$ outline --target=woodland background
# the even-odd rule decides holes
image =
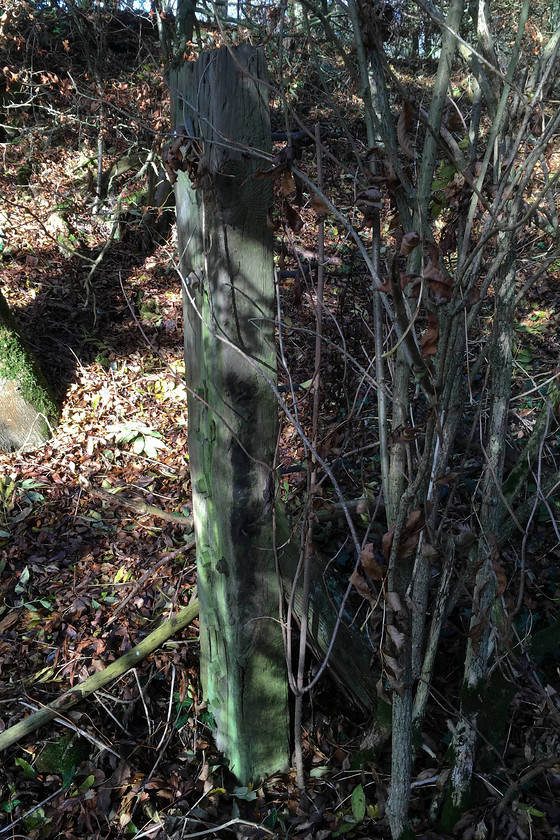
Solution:
[[[110,3],[6,3],[0,19],[1,56],[0,287],[61,406],[60,423],[43,449],[0,455],[0,725],[3,730],[113,662],[196,597],[196,564],[192,534],[181,294],[175,228],[161,176],[173,174],[168,73],[206,50],[247,43],[263,48],[269,71],[273,153],[261,168],[275,185],[269,224],[274,227],[278,294],[279,391],[295,423],[282,411],[278,455],[279,494],[336,592],[353,583],[350,611],[369,642],[376,701],[369,709],[359,702],[361,675],[345,683],[328,668],[310,692],[300,692],[292,741],[298,769],[254,786],[237,784],[212,744],[213,722],[200,691],[196,620],[126,674],[53,723],[5,750],[0,775],[0,838],[195,836],[302,837],[548,838],[560,834],[558,745],[559,545],[558,347],[560,96],[557,80],[560,3],[332,3],[162,6],[158,0],[150,10]],[[319,668],[311,651],[294,672],[295,695]]]

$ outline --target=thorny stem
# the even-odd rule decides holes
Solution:
[[[318,224],[317,244],[318,256],[316,301],[316,329],[313,386],[314,390],[313,397],[312,422],[312,445],[317,451],[318,441],[318,423],[320,402],[321,380],[322,331],[324,296],[324,218],[320,216]],[[320,127],[317,123],[315,128],[317,167],[317,182],[319,189],[323,189]],[[317,478],[317,472],[316,463],[313,456],[311,483],[311,492],[315,489]]]

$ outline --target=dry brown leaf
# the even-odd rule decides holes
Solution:
[[[378,581],[382,581],[385,575],[385,571],[375,557],[375,550],[373,542],[365,545],[361,553],[361,560],[365,573],[373,580]]]
[[[500,596],[504,593],[507,587],[507,579],[504,571],[502,567],[495,558],[492,563],[494,573],[496,577],[497,585],[497,595]]]
[[[373,596],[369,589],[368,585],[362,576],[355,570],[350,577],[350,580],[360,595],[371,603],[373,603]]]
[[[384,650],[381,651],[383,664],[390,677],[392,676],[398,679],[403,674],[403,668],[399,664],[396,658],[390,655]]]
[[[284,200],[284,211],[287,223],[293,232],[297,234],[302,230],[304,224],[302,218],[297,210],[286,200]]]
[[[256,179],[269,179],[273,180],[279,178],[285,172],[286,168],[286,164],[279,164],[266,171],[258,171],[253,174]]]
[[[479,644],[482,639],[485,630],[488,624],[486,620],[483,620],[476,624],[467,632],[466,636],[472,641],[475,646]]]
[[[423,557],[427,560],[433,562],[439,558],[439,551],[430,543],[424,540],[422,546],[421,552]]]
[[[325,202],[319,195],[314,193],[311,201],[312,207],[317,216],[323,218],[328,215],[330,211],[328,206]]]
[[[400,597],[396,591],[387,591],[385,594],[385,601],[394,612],[397,613],[401,612],[403,608],[402,603]]]
[[[454,539],[454,545],[459,554],[467,554],[476,540],[476,534],[472,530],[468,529],[458,534]]]
[[[480,174],[482,167],[482,161],[476,160],[469,164],[469,165],[465,171],[465,176],[472,181],[476,180]]]
[[[383,292],[389,294],[391,293],[391,286],[390,281],[391,280],[387,279],[381,284],[373,287],[372,291],[376,291]]]
[[[17,609],[4,616],[0,621],[0,633],[4,633],[19,620],[21,610]]]
[[[389,705],[391,705],[391,697],[387,691],[385,687],[383,677],[380,677],[375,686],[378,697],[382,700]]]
[[[403,530],[397,556],[398,560],[412,555],[416,549],[421,531],[424,526],[424,516],[422,510],[419,509],[412,511]]]
[[[402,696],[404,692],[405,686],[404,681],[394,679],[396,680],[390,680],[391,687],[394,692],[400,696]]]
[[[400,255],[406,256],[410,254],[418,245],[420,241],[419,233],[412,231],[403,236],[400,246]]]
[[[399,144],[402,150],[410,159],[415,160],[415,155],[414,148],[411,136],[408,133],[413,120],[414,113],[410,102],[405,101],[397,123],[397,136]]]
[[[394,534],[395,528],[396,527],[393,523],[393,526],[383,535],[382,540],[382,553],[385,559],[388,561],[390,557]]]
[[[441,297],[449,300],[452,296],[452,290],[450,278],[443,273],[439,266],[439,247],[434,243],[429,241],[428,246],[429,259],[422,273],[424,278],[426,279],[431,290]]]
[[[403,648],[405,640],[406,639],[405,634],[400,631],[392,624],[388,624],[386,627],[386,630],[393,643],[398,651],[399,651]]]
[[[280,180],[280,190],[283,196],[287,197],[290,193],[295,192],[296,188],[294,177],[291,171],[287,170],[281,173]]]
[[[312,503],[312,507],[314,511],[326,511],[330,516],[334,516],[336,512],[335,506],[330,500],[322,498],[319,496],[314,496]],[[315,493],[323,489],[321,488],[316,488]]]
[[[423,513],[419,508],[412,511],[403,529],[397,552],[396,559],[402,559],[411,556],[417,548],[420,533],[424,525],[424,518]],[[395,525],[382,537],[382,549],[384,558],[389,560],[391,555],[393,544]]]
[[[447,278],[441,273],[441,279],[428,279],[428,285],[433,292],[440,297],[448,300],[452,298],[453,294],[452,288]]]
[[[447,486],[453,483],[457,477],[461,474],[461,470],[451,470],[444,475],[440,476],[434,480],[434,484],[441,486]]]
[[[382,195],[376,188],[372,187],[359,193],[356,200],[356,206],[364,214],[364,227],[372,227],[377,213],[382,207]]]
[[[417,275],[414,274],[400,273],[400,281],[402,290],[410,297],[418,297],[421,289],[421,278]]]
[[[414,427],[409,424],[401,427],[392,432],[388,439],[388,444],[391,445],[399,443],[404,444],[409,443],[417,439],[423,434],[423,427]]]
[[[427,245],[428,255],[428,266],[433,266],[438,267],[439,263],[440,254],[438,246],[432,241],[428,241]]]
[[[380,191],[373,187],[367,189],[362,191],[358,194],[356,202],[359,208],[362,204],[367,205],[375,205],[377,209],[381,209],[382,195]]]
[[[449,223],[442,229],[440,237],[439,245],[442,255],[446,255],[455,250],[457,243],[456,224]]]
[[[437,346],[439,337],[440,325],[436,314],[428,310],[427,316],[428,326],[423,335],[420,342],[421,354],[423,358],[433,355],[437,352]]]
[[[282,176],[294,159],[294,152],[293,147],[287,146],[280,150],[273,160],[273,166],[267,170],[258,171],[254,173],[254,177],[258,179],[275,179]]]

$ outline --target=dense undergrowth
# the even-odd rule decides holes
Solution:
[[[148,246],[140,231],[148,170],[140,164],[120,175],[111,167],[124,156],[158,154],[168,132],[168,100],[151,25],[140,31],[121,21],[108,29],[102,80],[93,78],[77,31],[48,14],[21,10],[4,23],[6,111],[0,173],[1,289],[62,404],[62,421],[42,451],[0,455],[0,726],[5,729],[90,674],[112,662],[196,596],[195,552],[184,525],[158,517],[157,510],[189,515],[190,496],[180,283],[176,273],[175,235]],[[390,769],[387,746],[375,755],[362,744],[367,723],[343,691],[326,677],[308,700],[302,732],[308,785],[303,797],[290,773],[253,790],[237,787],[212,744],[212,720],[199,693],[196,622],[116,683],[5,753],[0,778],[0,837],[133,837],[232,831],[241,837],[386,837],[385,805]],[[479,722],[483,746],[476,774],[476,800],[454,829],[460,837],[551,837],[560,834],[558,750],[558,606],[560,571],[557,492],[538,501],[524,533],[513,532],[494,557],[497,587],[512,622],[505,650],[491,670],[493,702]],[[373,285],[359,250],[337,218],[325,217],[326,283],[319,446],[347,499],[379,500],[381,483],[376,395],[363,374],[373,359]],[[282,96],[286,97],[307,126],[321,123],[325,195],[354,221],[368,247],[370,233],[356,197],[355,147],[366,157],[367,143],[357,91],[333,49],[322,42],[319,68],[306,74],[306,57],[288,52],[281,80],[274,75],[278,51],[269,41],[271,81],[282,94],[271,99],[273,130],[283,131]],[[296,399],[300,425],[311,435],[317,233],[317,208],[307,193],[276,237],[283,342],[279,377],[287,401]],[[429,709],[418,737],[410,813],[413,828],[424,838],[443,836],[430,821],[448,777],[450,732],[457,721],[465,644],[471,630],[472,585],[463,579],[442,628]],[[542,383],[558,375],[558,261],[526,293],[516,314],[513,388],[508,437],[503,442],[508,467],[515,464],[543,403]],[[459,527],[470,521],[485,449],[468,435],[472,418],[488,414],[483,368],[470,381],[471,399],[449,472],[442,480],[452,498],[449,521]],[[296,430],[284,422],[280,440],[281,492],[295,515],[304,506],[308,485],[306,453]],[[550,246],[541,228],[526,228],[518,236],[518,289],[529,279]],[[337,521],[316,532],[317,542],[335,561],[337,574],[347,577],[354,565],[345,527]],[[461,191],[442,161],[433,205],[443,203],[438,234],[451,238]],[[560,439],[555,411],[551,412],[537,467],[523,492],[531,499],[544,468],[558,471]],[[393,68],[411,99],[421,101],[433,82],[433,64],[418,62],[413,74]],[[492,323],[492,289],[469,338],[469,362],[474,366]],[[387,196],[381,215],[382,259],[397,248],[394,208]],[[426,418],[419,412],[389,443],[405,443],[415,458]],[[95,215],[98,130],[104,131],[106,191]],[[316,178],[315,149],[304,145],[298,168]],[[209,28],[202,33],[204,48],[222,45],[225,31]],[[381,565],[383,517],[371,532]],[[293,191],[286,181],[278,187],[277,210]],[[252,38],[250,31],[232,29],[227,37]],[[334,497],[328,478],[321,484],[324,499]],[[560,165],[558,149],[549,161],[552,172]],[[381,632],[381,620],[373,617],[371,633]],[[458,91],[466,80],[459,73],[452,83]],[[91,491],[119,490],[112,499]],[[323,95],[325,74],[334,98]],[[355,620],[367,620],[366,601]]]

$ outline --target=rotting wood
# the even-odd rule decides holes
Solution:
[[[370,713],[376,706],[378,698],[376,684],[380,675],[378,669],[371,666],[375,653],[375,644],[361,628],[366,616],[366,603],[361,597],[355,598],[351,596],[345,608],[328,664],[330,674],[361,710]],[[328,561],[324,553],[317,549],[306,560],[310,565],[310,585],[308,609],[308,646],[320,662],[327,651],[335,626],[339,608],[348,582],[347,575],[336,576],[328,568]],[[300,551],[299,528],[296,535],[290,540],[290,525],[283,505],[276,504],[276,544],[278,548],[279,565],[284,593],[289,598],[298,565]],[[302,583],[300,579],[295,585],[294,612],[299,623],[302,612]]]

